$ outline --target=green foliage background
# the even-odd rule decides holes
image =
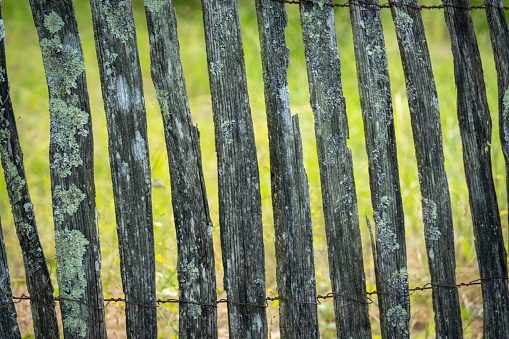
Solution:
[[[27,178],[36,213],[41,241],[47,258],[51,261],[53,282],[56,288],[54,233],[53,228],[48,157],[49,139],[48,96],[40,50],[28,2],[8,0],[3,8],[8,72],[12,99],[25,158]],[[441,9],[422,12],[428,40],[441,108],[444,148],[454,219],[458,282],[465,282],[478,278],[467,192],[463,168],[461,143],[456,114],[456,98],[450,40]],[[149,130],[150,158],[153,181],[153,207],[155,231],[158,299],[177,297],[178,291],[176,272],[176,244],[171,205],[170,180],[161,118],[151,79],[147,28],[141,1],[133,1],[144,86]],[[177,10],[182,60],[194,122],[200,129],[204,171],[212,217],[219,297],[226,296],[222,288],[222,265],[219,236],[216,162],[213,127],[200,0],[178,0],[173,2]],[[394,28],[389,10],[383,10],[382,15],[390,70],[401,184],[405,215],[410,287],[423,286],[429,279],[423,233],[419,185],[403,73]],[[104,296],[122,297],[118,250],[107,146],[107,136],[89,4],[82,0],[76,0],[75,4],[84,52],[94,128],[96,196],[102,249]],[[306,68],[299,20],[298,5],[287,5],[289,20],[286,36],[291,58],[291,65],[288,71],[292,112],[300,116],[306,169],[309,177],[314,231],[314,245],[318,294],[330,293],[327,253],[321,203],[319,174],[315,145],[313,115],[310,108]],[[248,83],[258,154],[262,196],[268,296],[276,296],[274,241],[270,192],[269,153],[256,15],[253,1],[240,0],[240,10]],[[342,63],[342,80],[350,128],[349,146],[352,148],[368,291],[376,288],[365,215],[372,217],[366,156],[355,66],[354,49],[348,8],[335,8],[338,45]],[[505,236],[507,240],[507,199],[505,189],[505,172],[498,131],[497,82],[486,18],[484,10],[472,11],[483,63],[487,91],[493,123],[492,150],[493,170]],[[7,249],[14,294],[19,296],[26,291],[21,253],[15,232],[4,182],[0,180],[0,210]],[[471,338],[482,336],[482,303],[480,287],[460,288],[465,336]],[[412,314],[411,327],[414,339],[435,336],[430,291],[417,293],[411,299]],[[162,338],[178,336],[178,305],[165,304],[159,308],[159,331]],[[325,338],[336,337],[332,301],[327,300],[318,306],[321,336]],[[108,336],[122,338],[124,325],[122,304],[107,307]],[[17,304],[20,326],[25,337],[33,337],[28,303]],[[379,336],[376,297],[370,307],[374,337]],[[219,309],[220,336],[227,334],[226,306],[222,304]],[[277,337],[277,307],[270,307],[268,311],[273,337]],[[438,0],[430,0],[426,5],[439,4]]]

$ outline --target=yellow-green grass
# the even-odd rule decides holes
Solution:
[[[49,120],[47,91],[39,45],[28,2],[8,0],[3,10],[6,39],[7,66],[13,103],[25,159],[26,173],[39,227],[39,233],[46,257],[51,261],[53,284],[57,287],[48,158],[49,138]],[[456,98],[450,42],[442,10],[422,11],[441,107],[445,162],[450,188],[454,221],[458,281],[465,282],[478,278],[478,273],[463,165],[461,143],[456,114]],[[170,180],[161,118],[150,76],[149,44],[143,8],[140,1],[135,1],[135,18],[145,92],[153,185],[153,204],[158,298],[176,298],[178,291],[176,272],[176,244],[171,205]],[[200,129],[204,171],[212,218],[219,298],[225,296],[222,286],[222,265],[219,235],[216,160],[202,18],[199,0],[174,2],[177,8],[181,53],[193,118]],[[392,89],[400,179],[404,205],[410,287],[423,285],[430,281],[424,244],[419,185],[403,73],[390,10],[382,10]],[[102,273],[105,296],[122,297],[115,220],[109,166],[106,128],[94,42],[90,10],[87,1],[75,1],[84,52],[94,128],[96,197],[102,249]],[[291,65],[288,71],[292,112],[300,116],[306,170],[310,181],[317,288],[319,295],[330,292],[327,253],[320,192],[320,180],[315,146],[313,114],[310,108],[306,68],[297,5],[287,5],[289,20],[286,35],[291,57]],[[259,160],[266,260],[266,285],[269,297],[277,295],[275,273],[274,234],[270,193],[269,156],[260,53],[254,1],[241,1],[240,10],[248,83]],[[366,156],[349,13],[348,8],[336,8],[335,12],[338,43],[342,64],[342,80],[350,129],[349,145],[352,149],[368,290],[376,290],[372,258],[365,216],[372,218]],[[484,10],[472,11],[483,63],[487,91],[493,124],[492,149],[493,169],[504,233],[507,237],[507,216],[504,163],[499,141],[496,73]],[[26,291],[21,253],[15,232],[4,182],[0,182],[0,207],[14,294],[19,295]],[[431,291],[417,293],[411,297],[411,329],[413,338],[433,338],[434,332]],[[479,287],[460,288],[465,337],[474,338],[482,335],[482,301]],[[167,338],[178,335],[178,305],[166,304],[158,308],[160,337]],[[336,337],[332,301],[327,299],[318,306],[321,336],[325,338]],[[124,326],[122,303],[107,307],[108,334],[122,339]],[[28,302],[17,304],[22,334],[27,337],[33,336]],[[380,336],[376,295],[370,309],[374,337]],[[268,309],[270,327],[275,338],[278,333],[277,308],[275,304]],[[226,305],[219,306],[219,330],[221,337],[227,334]]]

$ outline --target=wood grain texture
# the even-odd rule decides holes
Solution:
[[[336,32],[334,22],[334,11],[332,7],[325,5],[333,2],[328,0],[318,4],[304,2],[300,4],[300,15],[306,59],[311,103],[315,120],[315,132],[320,173],[322,198],[328,249],[329,269],[332,287],[332,291],[350,298],[367,302],[366,288],[355,184],[351,151],[346,144],[349,136],[345,99],[343,95],[341,80],[341,63],[336,40]],[[371,338],[371,328],[368,310],[368,305],[336,296],[334,303],[336,325],[338,338]]]
[[[0,337],[12,339],[21,338],[19,327],[17,321],[17,314],[15,304],[11,303],[13,301],[12,294],[10,276],[9,272],[7,256],[3,234],[3,230],[0,224]],[[4,306],[9,303],[11,304]]]
[[[185,82],[181,64],[177,28],[177,18],[171,0],[157,2],[145,1],[145,10],[147,19],[150,43],[152,77],[155,87],[163,119],[169,167],[171,176],[172,203],[177,237],[178,255],[177,269],[179,284],[179,299],[188,301],[215,305],[217,297],[216,286],[215,263],[213,249],[212,229],[201,163],[201,156],[198,130],[192,124]],[[209,306],[200,306],[182,302],[179,306],[179,338],[217,338],[217,309]]]
[[[247,88],[244,56],[238,10],[237,0],[202,0],[202,4],[210,85],[215,131],[215,142],[217,157],[219,201],[219,216],[224,274],[224,286],[229,300],[242,303],[265,305],[265,274],[263,234],[258,166],[255,141]],[[229,335],[233,338],[262,338],[267,336],[266,311],[263,307],[239,305],[228,303]]]
[[[91,0],[93,26],[101,80],[101,85],[108,131],[109,155],[112,179],[120,257],[120,265],[124,295],[127,301],[153,307],[141,306],[126,302],[126,326],[128,338],[157,338],[157,330],[154,243],[151,192],[151,181],[145,107],[144,103],[142,77],[140,67],[132,9],[130,0]]]
[[[53,293],[54,292],[42,247],[39,238],[38,229],[26,179],[23,157],[23,152],[19,140],[15,117],[10,96],[10,88],[7,73],[6,62],[5,45],[3,37],[0,41],[0,91],[2,106],[0,113],[0,146],[1,158],[9,201],[11,205],[14,223],[22,252],[28,293],[44,303],[55,304]],[[59,336],[59,332],[56,313],[54,308],[46,306],[36,301],[31,301],[31,307],[34,333],[36,338],[55,338]]]
[[[402,5],[391,7],[404,71],[417,161],[421,193],[425,241],[432,284],[447,285],[456,285],[455,271],[456,263],[455,259],[453,223],[447,177],[445,172],[439,104],[425,33],[420,10]],[[461,338],[463,334],[458,290],[454,288],[433,287],[432,295],[435,318],[435,331],[437,338]],[[402,0],[403,4],[418,6],[417,0]]]
[[[361,6],[352,4],[350,10],[355,50],[359,90],[368,159],[373,218],[376,225],[375,233],[376,241],[375,269],[377,289],[378,291],[401,295],[408,293],[408,274],[406,262],[406,253],[404,219],[397,161],[396,144],[388,67],[381,18],[377,0],[368,0]],[[379,295],[381,333],[383,338],[409,338],[410,301],[408,296]]]
[[[274,221],[277,270],[276,272],[278,296],[301,302],[308,302],[312,304],[299,304],[280,300],[279,309],[281,338],[319,338],[318,319],[316,303],[316,287],[314,266],[312,225],[311,221],[308,183],[302,159],[302,150],[297,117],[293,121],[291,115],[287,71],[290,62],[284,32],[288,22],[284,4],[271,1],[256,0],[256,5],[263,72],[266,111],[269,139],[271,182],[271,190]]]
[[[508,275],[506,256],[496,194],[492,176],[491,157],[491,120],[484,81],[483,71],[472,19],[470,11],[449,7],[444,10],[447,25],[450,33],[452,50],[454,61],[454,72],[457,91],[457,111],[463,149],[463,157],[475,238],[475,245],[480,274],[481,278],[497,276],[504,277]],[[483,338],[509,338],[509,301],[507,280],[502,279],[482,280],[483,310]],[[443,0],[443,4],[464,6],[468,6],[469,2],[465,0]]]
[[[72,1],[32,0],[30,3],[39,38],[48,86],[51,128],[50,135],[50,168],[55,234],[57,278],[60,297],[79,300],[94,307],[104,307],[101,274],[101,257],[95,200],[93,141],[89,99],[86,84],[84,58]],[[62,315],[65,338],[106,338],[105,317],[104,310],[98,310],[76,302],[62,300],[60,304]]]
[[[493,6],[501,7],[503,4],[501,0],[485,0],[486,12],[495,62],[496,72],[497,70],[498,94],[499,122],[499,132],[503,154],[504,154],[506,173],[509,173],[509,31],[504,10]],[[509,176],[506,175],[506,189],[509,193]]]

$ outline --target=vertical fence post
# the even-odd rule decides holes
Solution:
[[[13,301],[12,294],[9,270],[8,266],[7,255],[5,248],[5,244],[1,224],[0,225],[0,338],[6,338],[13,339],[21,337],[17,321],[17,315],[15,305],[11,303]],[[3,23],[1,23],[2,27]],[[2,36],[1,40],[3,40]]]
[[[216,305],[216,283],[211,223],[201,164],[201,156],[198,131],[193,127],[180,56],[177,28],[177,18],[171,0],[153,2],[145,0],[145,6],[150,42],[152,79],[154,83],[163,119],[171,181],[172,201],[178,248],[178,260],[177,267],[179,283],[179,300]],[[217,309],[212,306],[200,306],[182,302],[179,306],[179,338],[217,338]]]
[[[314,264],[312,227],[310,215],[309,192],[307,177],[303,166],[300,141],[300,132],[293,127],[298,127],[298,119],[292,124],[287,72],[290,61],[284,33],[287,23],[287,16],[284,3],[274,1],[256,0],[256,4],[262,61],[270,152],[271,190],[274,219],[277,271],[277,281],[278,293],[280,297],[307,303],[301,304],[280,300],[280,332],[282,338],[315,338],[319,337]]]
[[[369,167],[371,197],[374,213],[373,217],[376,225],[376,242],[375,267],[377,290],[388,294],[379,295],[380,317],[382,338],[409,338],[410,301],[408,296],[400,296],[408,293],[408,273],[406,265],[406,253],[404,219],[397,161],[396,144],[388,67],[378,0],[366,0],[361,5],[350,2],[350,9],[354,40],[359,90],[363,119]]]
[[[106,338],[105,318],[104,309],[93,309],[104,307],[101,277],[101,258],[95,199],[93,143],[90,107],[86,83],[84,60],[73,3],[69,0],[57,0],[36,1],[30,0],[32,12],[39,39],[48,85],[51,128],[50,151],[50,168],[54,218],[57,273],[60,297],[78,300],[92,307],[74,301],[60,300],[65,338]]]
[[[248,96],[243,49],[238,10],[237,0],[202,0],[205,35],[215,132],[215,138],[217,157],[219,196],[219,215],[224,273],[224,286],[229,300],[239,303],[248,303],[265,306],[265,273],[263,235],[258,166],[255,141]],[[266,311],[264,307],[228,303],[229,333],[232,338],[263,338],[267,336]]]
[[[457,111],[462,142],[465,171],[469,195],[469,201],[473,223],[476,251],[480,274],[480,278],[497,277],[503,278],[482,281],[483,308],[483,338],[509,338],[509,301],[507,279],[508,273],[505,248],[503,238],[496,194],[492,175],[491,158],[491,120],[484,81],[483,71],[471,14],[469,10],[451,6],[461,6],[469,8],[469,0],[443,0],[444,5],[449,5],[445,10],[445,19],[450,33],[452,50],[454,61],[454,72],[457,91]]]
[[[122,281],[126,300],[126,325],[128,338],[157,338],[157,321],[155,287],[155,263],[151,192],[151,182],[147,135],[147,126],[141,74],[133,15],[130,1],[98,0],[91,0],[92,17],[108,131],[109,151],[119,246]]]
[[[336,38],[332,0],[317,3],[307,2],[300,2],[300,17],[306,58],[311,104],[315,119],[315,132],[320,173],[323,208],[328,248],[329,270],[333,292],[346,297],[334,297],[335,316],[338,338],[360,337],[365,338],[371,337],[371,330],[367,300],[362,248],[352,158],[351,152],[346,143],[349,136],[346,108],[341,82],[341,65]],[[355,299],[363,302],[353,301],[347,298]]]
[[[497,73],[498,91],[499,121],[499,132],[503,154],[504,154],[506,173],[506,189],[507,195],[509,198],[509,105],[509,31],[504,10],[501,8],[503,4],[501,0],[485,0],[486,12]]]
[[[439,105],[421,14],[417,0],[401,0],[399,4],[390,6],[395,25],[405,77],[419,174],[419,180],[421,191],[425,241],[432,284],[456,285],[455,271],[454,234],[450,198],[444,163]],[[457,288],[443,287],[433,287],[432,297],[435,316],[435,330],[437,338],[453,337],[458,338],[463,337],[460,306]]]
[[[15,226],[23,257],[28,293],[40,302],[31,300],[31,305],[34,333],[37,338],[59,338],[59,332],[55,308],[44,304],[55,305],[54,292],[42,247],[40,243],[35,215],[29,192],[24,169],[23,154],[20,144],[10,94],[10,88],[7,74],[4,38],[0,39],[0,100],[1,104],[0,115],[0,149],[2,165]],[[2,22],[2,26],[1,32],[5,33]]]

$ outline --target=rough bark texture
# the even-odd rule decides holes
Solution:
[[[281,338],[319,338],[317,307],[314,303],[316,302],[316,288],[314,266],[312,226],[310,216],[309,193],[307,177],[303,166],[299,130],[294,130],[290,108],[290,100],[287,75],[287,69],[289,65],[289,52],[286,46],[284,31],[287,25],[287,15],[285,9],[285,4],[272,1],[256,0],[256,4],[262,61],[270,153],[271,187],[274,220],[277,272],[278,296],[301,302],[307,302],[311,304],[301,304],[281,300],[279,305]],[[296,128],[299,120],[295,118]]]
[[[439,105],[425,33],[420,10],[402,5],[403,6],[392,6],[391,10],[395,25],[405,77],[419,174],[419,180],[421,191],[425,241],[432,284],[449,285],[456,285],[455,269],[454,236],[450,197],[444,163]],[[441,287],[434,287],[432,293],[435,318],[435,330],[437,338],[459,338],[463,337],[460,306],[457,288]],[[417,0],[402,0],[403,4],[418,6]]]
[[[143,94],[142,77],[139,62],[132,8],[129,0],[91,0],[92,15],[101,82],[109,139],[109,154],[112,177],[120,255],[121,275],[126,301],[149,306],[143,306],[126,303],[126,325],[128,338],[157,338],[157,317],[155,305],[155,268],[153,227],[151,197],[151,183],[145,107]]]
[[[315,132],[321,182],[322,199],[328,248],[329,268],[332,287],[332,291],[350,298],[367,302],[363,259],[352,158],[351,152],[347,145],[349,135],[345,101],[343,94],[341,80],[341,64],[336,39],[333,8],[323,4],[331,4],[332,0],[327,0],[321,3],[300,3],[300,10],[310,92],[310,100],[315,119]],[[370,338],[371,334],[368,305],[340,297],[334,297],[335,316],[338,338]]]
[[[27,290],[31,296],[44,303],[51,305],[55,304],[53,293],[54,292],[42,247],[40,243],[34,211],[29,192],[24,169],[23,154],[19,141],[15,118],[9,94],[9,85],[6,68],[3,21],[0,21],[2,26],[0,30],[0,91],[2,107],[0,111],[0,149],[7,190],[17,234],[22,252],[26,277]],[[36,338],[59,338],[59,333],[55,309],[31,300],[31,305],[34,333]]]
[[[176,14],[171,1],[156,1],[144,0],[150,41],[152,78],[155,86],[163,118],[169,166],[171,177],[172,201],[178,248],[178,260],[177,267],[179,283],[179,300],[216,305],[215,263],[214,258],[212,232],[204,180],[202,173],[200,148],[198,131],[193,128],[183,72],[180,58]],[[215,307],[181,303],[179,307],[179,338],[217,338],[217,311]]]
[[[30,0],[32,12],[39,38],[48,86],[51,128],[50,151],[50,168],[55,234],[57,277],[60,297],[77,300],[97,308],[104,307],[101,277],[101,258],[95,199],[93,143],[90,108],[86,83],[84,60],[73,3],[69,0]],[[60,304],[64,328],[64,338],[106,338],[104,310],[98,310],[77,302],[62,300]]]
[[[255,142],[247,89],[244,56],[238,11],[238,4],[236,0],[202,0],[207,56],[215,131],[215,139],[217,156],[219,196],[219,215],[224,273],[224,286],[228,299],[235,302],[265,305],[265,277],[263,235],[258,167]],[[261,307],[228,303],[229,333],[232,338],[259,338],[267,336],[266,311]]]
[[[509,31],[505,16],[504,10],[500,8],[494,8],[503,6],[502,0],[485,0],[486,12],[491,38],[492,45],[497,73],[498,89],[499,123],[499,131],[502,149],[505,161],[506,173],[509,173]],[[506,188],[509,197],[509,176],[506,175]]]
[[[2,228],[0,224],[0,338],[6,338],[13,339],[21,337],[17,321],[17,314],[14,304],[7,304],[13,301],[8,263]]]
[[[457,111],[462,142],[464,166],[469,194],[469,202],[472,216],[477,257],[481,278],[494,277],[508,277],[506,257],[496,194],[493,181],[491,163],[491,120],[484,81],[481,61],[470,11],[448,6],[445,10],[445,18],[451,37],[452,52],[454,57],[454,70],[457,93]],[[483,332],[484,338],[509,338],[509,301],[507,280],[503,279],[482,280],[483,310],[484,327]],[[444,4],[459,6],[468,6],[469,2],[465,0],[443,0]]]
[[[394,295],[379,295],[381,332],[383,338],[409,338],[410,301],[408,296],[394,296],[408,294],[408,273],[406,265],[406,253],[404,220],[397,162],[396,144],[388,67],[380,13],[377,0],[367,0],[362,6],[351,4],[350,9],[355,49],[359,91],[363,118],[369,169],[371,196],[374,213],[376,244],[375,267],[377,290]]]

